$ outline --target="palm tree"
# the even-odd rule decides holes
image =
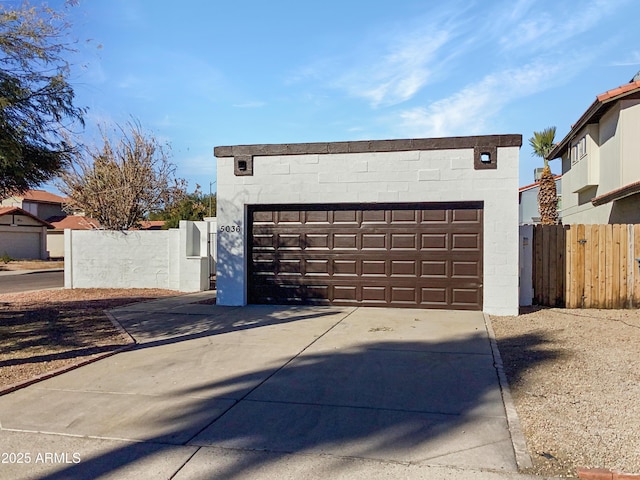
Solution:
[[[557,127],[549,127],[540,132],[534,132],[534,135],[528,140],[533,150],[532,155],[543,158],[544,166],[539,182],[538,203],[541,224],[546,225],[554,225],[559,223],[557,207],[557,197],[556,184],[548,164],[548,156],[554,146],[554,140]]]

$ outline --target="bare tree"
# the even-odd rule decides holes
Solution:
[[[175,165],[169,161],[168,146],[160,143],[155,136],[143,132],[138,121],[132,121],[123,126],[117,125],[114,129],[116,139],[108,136],[105,126],[101,128],[102,146],[96,147],[87,147],[85,154],[77,157],[71,166],[61,176],[58,188],[71,199],[71,206],[98,220],[104,229],[117,230],[126,230],[137,226],[142,219],[151,212],[158,210],[182,197],[186,190],[185,182],[175,178]]]

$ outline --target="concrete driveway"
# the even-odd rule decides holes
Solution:
[[[276,478],[377,478],[383,472],[391,478],[461,478],[459,469],[474,473],[474,478],[513,478],[517,469],[514,448],[483,314],[476,312],[367,308],[254,306],[235,308],[190,303],[211,294],[204,293],[154,301],[118,309],[111,312],[139,343],[137,348],[0,397],[0,417],[3,452],[29,453],[30,462],[0,464],[1,478]],[[42,454],[54,454],[47,463]]]

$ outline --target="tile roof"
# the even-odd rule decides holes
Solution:
[[[100,225],[98,221],[92,218],[79,215],[67,215],[65,216],[54,216],[47,219],[50,224],[54,226],[56,230],[62,230],[66,229],[77,230],[90,230],[99,229]]]
[[[627,93],[640,88],[640,81],[635,81],[618,87],[603,93],[597,96],[597,101],[602,102],[616,97]]]
[[[53,203],[66,203],[69,199],[43,190],[39,190],[33,189],[34,190],[29,190],[21,194],[15,196],[26,200],[38,202]]]
[[[157,221],[142,221],[141,220],[139,229],[142,230],[161,230],[165,223],[165,221],[159,220]]]
[[[520,187],[519,188],[519,192],[522,192],[538,186],[539,186],[540,182],[536,181],[534,183]],[[558,174],[553,176],[554,180],[558,180],[561,179],[562,175]]]
[[[602,116],[614,105],[616,101],[630,95],[640,95],[640,81],[633,81],[608,91],[596,96],[596,99],[582,115],[575,124],[572,125],[570,130],[563,140],[557,143],[549,154],[547,158],[551,160],[561,157],[567,150],[571,141],[575,136],[585,125],[599,121]]]
[[[603,205],[612,201],[621,199],[635,194],[640,193],[640,181],[637,181],[598,196],[593,198],[590,202],[595,206]]]
[[[23,209],[18,207],[12,206],[6,207],[0,207],[0,216],[8,215],[13,214],[21,215],[29,217],[41,223],[48,228],[55,228],[48,222],[43,220]]]

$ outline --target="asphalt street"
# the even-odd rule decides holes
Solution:
[[[13,293],[64,287],[64,271],[51,271],[49,272],[39,272],[11,275],[0,275],[0,294],[7,293]]]

